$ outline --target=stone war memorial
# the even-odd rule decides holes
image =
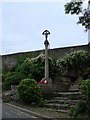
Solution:
[[[48,47],[49,47],[49,42],[47,38],[48,38],[48,35],[50,35],[50,32],[48,30],[46,30],[42,33],[42,35],[45,35],[45,41],[44,41],[44,45],[45,45],[45,74],[44,74],[44,78],[42,78],[42,80],[39,82],[42,92],[44,92],[44,93],[48,93],[53,91],[53,88],[52,88],[52,81],[51,78],[49,77],[49,63],[48,63],[48,58],[50,57],[48,56]],[[44,81],[44,82],[43,81]],[[42,84],[43,83],[43,84]]]

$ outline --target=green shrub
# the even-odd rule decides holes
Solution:
[[[20,83],[18,87],[18,92],[21,100],[27,104],[34,103],[39,104],[41,102],[42,98],[41,94],[40,89],[37,83],[34,79],[23,79]]]
[[[85,95],[88,101],[90,101],[90,79],[86,79],[88,80],[82,80],[80,83],[80,91],[81,91],[83,95]]]
[[[75,107],[72,107],[69,111],[69,116],[72,118],[76,118],[77,116],[77,112]]]
[[[61,74],[61,75],[64,80],[63,85],[64,83],[65,88],[68,88],[65,90],[68,90],[71,84],[77,83],[80,79],[81,78],[85,80],[89,78],[90,72],[90,53],[86,51],[81,50],[79,51],[75,51],[70,53],[66,55],[62,58],[61,58],[58,60],[57,61],[58,67],[59,65],[59,70]]]
[[[2,76],[2,82],[3,82],[8,79],[12,74],[13,76],[13,73],[11,72],[5,72],[7,73],[3,73]]]
[[[22,63],[18,64],[17,63],[16,72],[18,72],[32,79],[35,79],[38,83],[44,76],[45,62],[45,55],[44,54],[40,54],[40,55],[34,58],[28,58],[24,59],[24,61]],[[59,71],[58,72],[58,67],[56,63],[56,60],[54,60],[50,58],[49,59],[49,74],[51,79],[54,80],[56,79],[54,78],[57,78]]]
[[[69,114],[71,118],[84,117],[85,116],[86,117],[90,116],[89,114],[90,112],[90,102],[88,105],[87,101],[79,101],[75,107],[73,107],[69,110]]]
[[[17,59],[16,65],[14,66],[13,70],[12,70],[8,72],[3,72],[2,80],[3,82],[3,90],[9,90],[11,85],[13,84],[17,84],[18,85],[21,80],[27,78],[35,79],[38,83],[42,78],[44,78],[45,61],[45,56],[44,54],[40,54],[40,55],[34,58],[27,58],[23,57],[25,58],[22,57]],[[60,74],[58,67],[56,63],[56,60],[54,60],[50,58],[49,59],[49,73],[50,77],[53,81],[54,83],[57,79],[58,81],[59,75],[60,77],[59,72]]]
[[[86,51],[73,51],[75,52],[71,52],[71,53],[66,55],[62,58],[57,61],[57,63],[59,66],[59,68],[61,72],[63,75],[71,76],[73,76],[71,77],[76,76],[76,78],[77,78],[84,75],[84,73],[88,72],[88,70],[86,69],[90,68],[90,53],[89,53]],[[85,77],[88,77],[88,75],[86,76],[85,74]]]
[[[11,85],[18,85],[22,78],[23,79],[27,77],[22,74],[13,72],[10,74],[7,73],[5,76],[3,83],[3,88],[2,86],[3,90],[10,90],[11,89]]]
[[[79,101],[79,102],[75,107],[70,110],[69,115],[73,118],[81,116],[86,116],[84,115],[89,116],[90,116],[89,112],[90,114],[90,79],[86,79],[88,80],[82,80],[80,83],[80,89],[81,93],[87,98],[83,101]]]

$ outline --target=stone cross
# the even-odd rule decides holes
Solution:
[[[45,40],[47,40],[47,38],[50,33],[48,30],[46,30],[41,34],[45,35]]]
[[[49,34],[50,36],[50,32],[47,30],[46,30],[41,34],[44,35],[45,35],[45,42],[44,40],[45,48],[45,79],[48,79],[49,77],[49,70],[48,57],[48,47],[49,43],[47,39],[48,37]]]

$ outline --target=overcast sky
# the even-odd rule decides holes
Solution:
[[[84,32],[84,27],[80,26],[82,25],[77,25],[76,22],[78,21],[78,17],[76,16],[66,15],[64,12],[64,6],[67,1],[65,0],[58,2],[6,2],[0,3],[0,33],[2,33],[2,36],[1,34],[0,39],[2,39],[2,51],[0,46],[0,54],[8,54],[20,52],[32,51],[37,50],[44,49],[44,41],[45,37],[42,34],[42,33],[45,29],[49,30],[51,34],[49,35],[48,39],[50,44],[50,48],[57,48],[69,46],[73,46],[87,44],[88,42],[88,33]],[[1,41],[0,44],[1,46]]]

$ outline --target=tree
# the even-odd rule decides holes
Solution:
[[[88,0],[88,4],[87,8],[84,8],[83,5],[85,0],[71,0],[71,2],[67,2],[64,7],[65,7],[65,13],[68,14],[70,13],[72,16],[74,14],[79,15],[79,19],[77,23],[78,24],[82,24],[82,26],[84,26],[86,31],[89,30],[90,30],[90,0]]]

